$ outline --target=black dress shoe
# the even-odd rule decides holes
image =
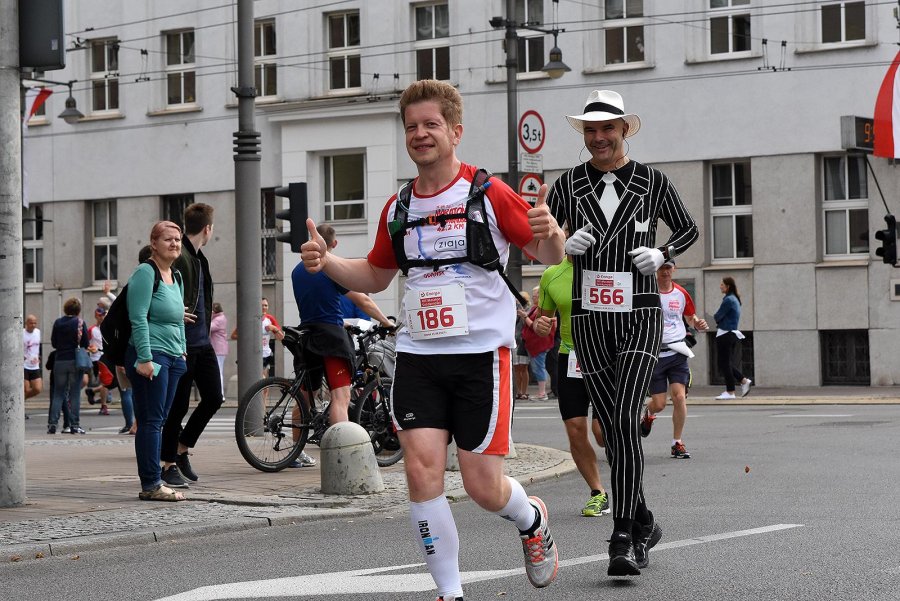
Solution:
[[[634,546],[632,542],[632,537],[629,533],[622,531],[614,531],[609,541],[609,557],[608,576],[625,576],[640,575],[640,570],[635,559]]]
[[[197,482],[199,478],[192,468],[188,455],[188,451],[177,455],[175,463],[177,466],[181,474],[190,481]]]
[[[652,516],[651,512],[651,523],[646,525],[642,525],[636,522],[633,529],[635,558],[639,568],[646,568],[649,564],[649,551],[660,541],[662,534],[662,529]]]

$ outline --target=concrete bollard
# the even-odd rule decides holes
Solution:
[[[459,472],[460,470],[458,458],[458,449],[455,440],[452,440],[448,446],[447,450],[446,471]]]
[[[383,491],[385,487],[375,457],[370,436],[363,427],[353,422],[342,422],[329,427],[322,437],[320,444],[321,451],[320,460],[321,491],[325,494],[346,495],[371,494]]]

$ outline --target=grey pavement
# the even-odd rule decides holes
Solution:
[[[244,462],[232,437],[226,435],[202,439],[191,460],[201,479],[184,493],[188,500],[177,504],[139,501],[132,437],[90,432],[85,436],[49,435],[32,427],[26,436],[26,461],[27,501],[23,506],[0,509],[0,562],[25,560],[56,555],[72,555],[95,548],[160,542],[214,533],[283,525],[308,520],[360,515],[405,505],[407,497],[402,463],[381,470],[386,489],[381,494],[347,496],[321,494],[319,467],[283,470],[277,473],[261,473]],[[900,404],[900,387],[753,388],[748,397],[731,401],[715,401],[719,387],[694,387],[689,394],[689,405],[885,404]],[[506,461],[506,472],[526,484],[561,476],[576,469],[568,452],[517,442],[516,457]],[[446,490],[453,501],[466,497],[458,472],[446,472]],[[26,413],[46,414],[47,399],[39,397],[26,402]],[[319,448],[310,446],[306,450],[318,459]],[[518,401],[523,406],[539,404],[531,401]],[[555,400],[540,404],[555,405]]]

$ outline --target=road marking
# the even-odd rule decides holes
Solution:
[[[838,418],[853,417],[855,414],[778,414],[769,416],[773,418]]]
[[[160,599],[156,601],[215,601],[225,599],[246,599],[376,593],[402,593],[431,591],[435,589],[434,582],[429,573],[382,574],[399,570],[420,569],[425,563],[412,564],[280,578],[233,583],[202,587]],[[729,539],[762,534],[801,527],[801,524],[777,524],[769,526],[698,537],[656,545],[653,551],[686,547]],[[514,569],[471,571],[461,573],[463,584],[504,578],[525,573],[523,567]],[[560,567],[572,566],[608,560],[606,553],[560,561]]]

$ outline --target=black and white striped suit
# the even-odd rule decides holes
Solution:
[[[664,246],[673,246],[676,255],[687,249],[698,237],[698,229],[667,177],[655,169],[633,161],[613,172],[620,181],[615,184],[620,202],[609,224],[599,203],[605,184],[598,177],[603,174],[586,163],[567,171],[554,184],[548,196],[549,208],[559,223],[567,223],[571,233],[590,223],[596,242],[582,256],[574,256],[572,320],[573,341],[588,392],[603,427],[607,458],[611,467],[614,517],[633,520],[638,504],[643,504],[642,480],[643,457],[639,432],[640,411],[657,358],[662,332],[662,317],[655,274],[644,276],[634,266],[629,251],[641,246],[654,247],[658,220],[662,219],[674,233]],[[633,285],[633,311],[620,313],[586,310],[582,308],[582,282],[584,270],[604,272],[631,272]]]

